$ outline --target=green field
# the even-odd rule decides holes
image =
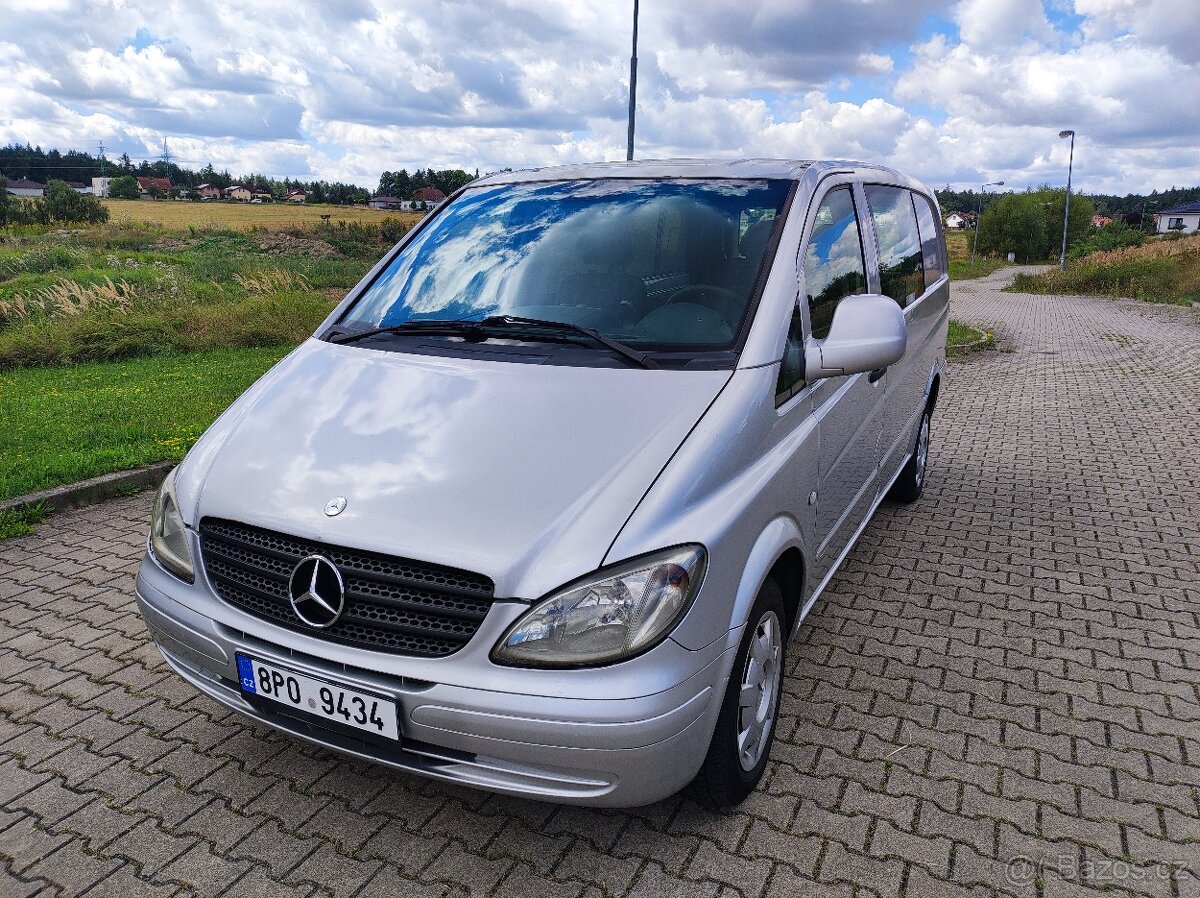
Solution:
[[[135,468],[161,461],[178,460],[221,411],[288,351],[285,347],[168,355],[122,361],[27,369],[0,373],[0,499],[10,498],[115,471]]]

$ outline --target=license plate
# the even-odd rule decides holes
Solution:
[[[241,691],[329,720],[393,740],[399,740],[397,707],[395,701],[350,689],[271,664],[267,664],[239,653],[236,657]]]

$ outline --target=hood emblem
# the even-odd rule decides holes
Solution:
[[[347,499],[343,496],[339,496],[330,499],[323,508],[326,515],[332,517],[341,513],[347,507]]]
[[[345,597],[343,580],[336,566],[328,559],[320,555],[312,555],[301,560],[294,568],[290,576],[288,588],[291,605],[296,616],[304,623],[316,628],[328,628],[338,621],[344,609]]]

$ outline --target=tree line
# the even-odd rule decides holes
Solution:
[[[1188,188],[1171,188],[1163,191],[1155,190],[1148,194],[1128,194],[1124,196],[1101,194],[1085,194],[1072,191],[1073,203],[1076,197],[1085,196],[1092,204],[1095,214],[1111,217],[1128,216],[1130,224],[1139,225],[1142,213],[1149,216],[1156,210],[1161,210],[1200,199],[1200,186]],[[955,191],[948,186],[935,191],[943,215],[953,211],[975,214],[981,207],[985,209],[991,204],[1012,193],[1001,188],[984,191],[969,190]],[[1051,189],[1043,185],[1040,189]]]
[[[478,169],[473,176],[460,169],[453,169],[438,171],[431,169],[418,169],[411,174],[405,168],[396,172],[384,171],[381,176],[378,187],[378,195],[394,197],[407,200],[419,189],[429,187],[440,189],[447,197],[479,176]]]
[[[236,178],[227,170],[216,170],[211,163],[195,171],[170,162],[144,160],[136,164],[126,153],[113,160],[73,150],[64,153],[56,149],[45,150],[28,144],[0,146],[0,175],[12,180],[25,178],[45,184],[52,180],[89,183],[93,177],[165,177],[176,187],[192,190],[201,184],[211,184],[223,189],[238,184],[257,190],[263,190],[281,198],[293,190],[305,190],[308,202],[347,205],[367,203],[372,194],[368,189],[342,182],[322,180],[306,181],[288,178],[278,179],[255,173]],[[378,193],[409,200],[413,192],[422,187],[436,187],[448,195],[477,177],[459,169],[442,170],[420,169],[410,174],[404,169],[397,172],[383,172]]]

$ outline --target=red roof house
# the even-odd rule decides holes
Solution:
[[[168,195],[172,188],[171,183],[168,178],[144,176],[140,176],[136,178],[139,190],[139,194],[151,195],[156,192],[161,195]]]

